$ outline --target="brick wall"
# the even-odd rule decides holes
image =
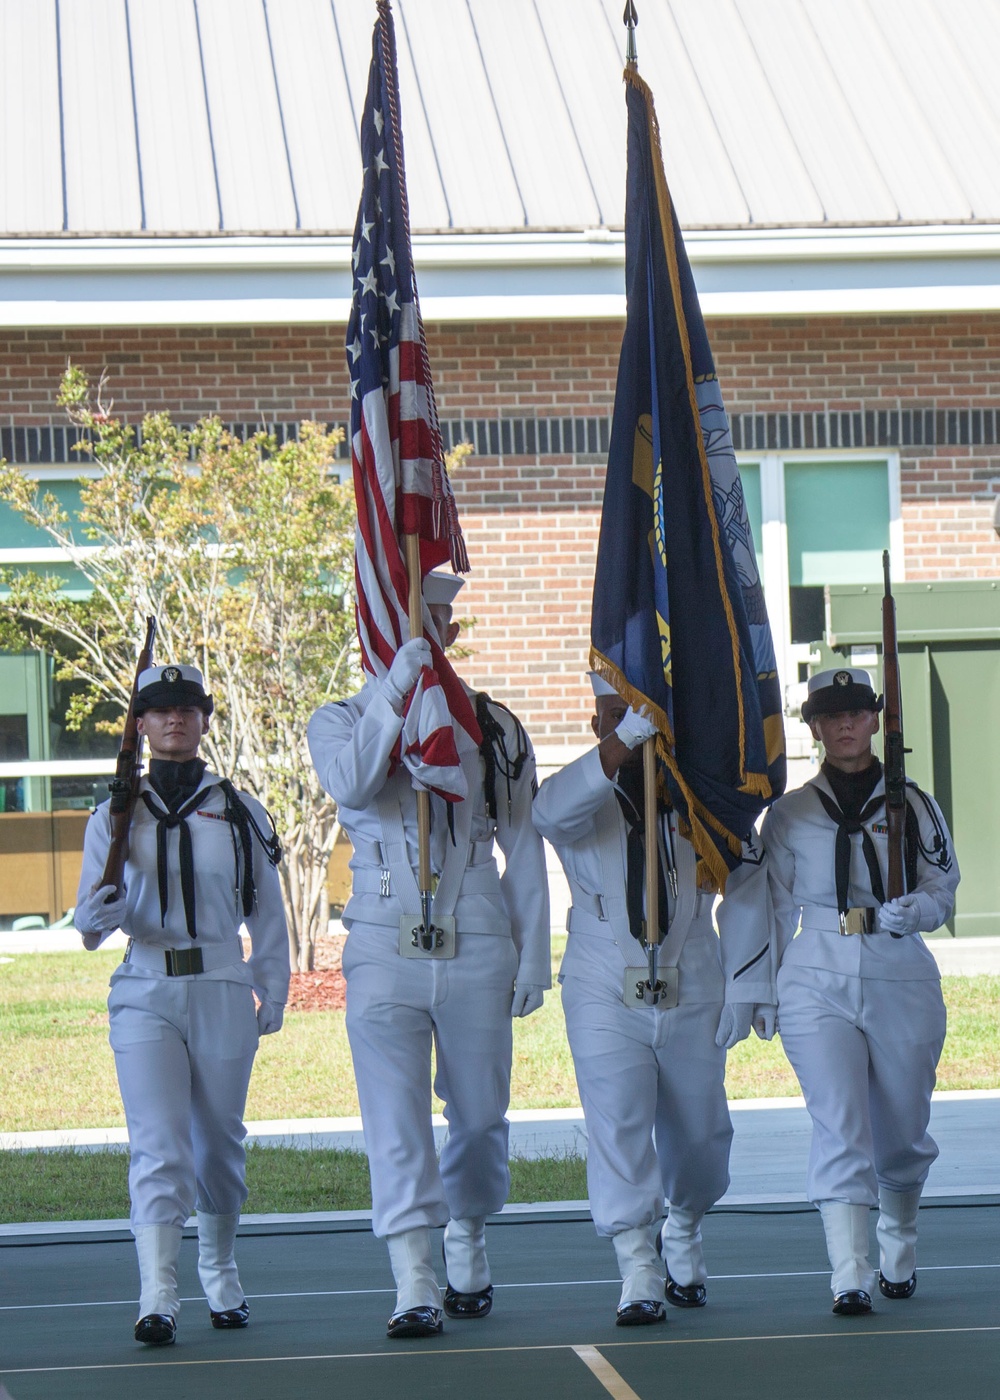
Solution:
[[[794,445],[802,416],[837,415],[861,425],[840,444],[900,445],[908,577],[1000,576],[1000,551],[990,518],[1000,481],[1000,315],[920,317],[713,320],[709,329],[727,403],[749,447],[756,421],[762,446]],[[473,653],[462,665],[470,680],[510,700],[543,744],[583,740],[590,703],[580,679],[586,659],[594,555],[605,459],[599,451],[473,456],[455,482],[475,572],[462,596],[462,612],[477,619],[467,638]],[[157,408],[187,420],[215,411],[228,421],[345,420],[348,401],[341,326],[327,331],[312,328],[180,329],[3,332],[0,336],[0,428],[62,424],[54,393],[68,357],[96,376],[107,366],[117,412],[130,419]],[[559,325],[450,325],[429,328],[431,361],[442,420],[565,418],[610,417],[622,327],[609,322],[576,322]]]
[[[733,320],[713,321],[709,328],[729,411],[765,412],[772,406],[793,412],[824,408],[830,411],[860,411],[876,405],[903,413],[932,407],[938,412],[996,407],[1000,398],[1000,316],[985,315],[782,320],[741,323]],[[900,447],[907,576],[912,579],[1000,575],[1000,551],[992,523],[993,502],[1000,485],[1000,448],[995,441]]]
[[[576,456],[539,467],[535,458],[475,457],[455,481],[475,572],[462,596],[463,610],[480,620],[469,636],[475,655],[465,665],[472,681],[509,695],[541,742],[574,742],[585,736],[591,701],[579,678],[585,668],[593,571],[603,477],[603,459]],[[1000,316],[967,317],[711,321],[709,331],[730,414],[895,412],[910,414],[1000,407]],[[525,328],[451,327],[433,331],[430,348],[442,418],[458,414],[595,413],[612,405],[621,326],[598,322],[526,332]],[[1000,424],[989,428],[994,441],[911,447],[885,440],[900,451],[908,578],[1000,576],[1000,548],[992,524],[993,501],[1000,486]]]

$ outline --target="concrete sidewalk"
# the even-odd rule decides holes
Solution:
[[[1000,937],[954,939],[936,934],[926,940],[937,962],[942,975],[1000,975]],[[0,930],[0,958],[29,953],[79,951],[81,947],[80,936],[74,929],[53,929],[41,928],[20,931]],[[106,949],[124,948],[127,941],[125,935],[115,932],[101,945]],[[339,921],[331,920],[330,935],[340,935],[345,932]],[[553,935],[562,934],[566,925],[556,923],[554,910]]]
[[[731,1101],[730,1108],[734,1126],[730,1187],[723,1202],[737,1204],[803,1201],[811,1124],[801,1098]],[[929,1197],[1000,1195],[1000,1090],[936,1093],[932,1104],[931,1131],[942,1153],[933,1167],[925,1194]],[[587,1156],[587,1135],[581,1109],[510,1111],[510,1150],[514,1157]],[[360,1118],[261,1122],[248,1124],[248,1142],[262,1145],[365,1150]],[[93,1129],[74,1132],[43,1132],[0,1135],[0,1150],[123,1150],[128,1140],[124,1129]],[[440,1146],[447,1130],[444,1119],[435,1117],[435,1133]]]

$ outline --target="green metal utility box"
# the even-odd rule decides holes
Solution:
[[[894,585],[902,693],[907,775],[936,796],[952,833],[962,875],[952,929],[956,936],[1000,935],[1000,581],[977,579]],[[872,671],[881,690],[881,589],[880,585],[829,585],[826,590],[826,629],[813,672],[841,664],[842,658]]]

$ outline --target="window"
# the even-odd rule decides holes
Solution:
[[[763,529],[761,493],[761,479],[760,464],[756,462],[740,462],[739,467],[749,521],[753,534],[758,571],[763,578]]]
[[[825,585],[881,581],[881,551],[890,547],[894,560],[894,577],[905,578],[900,507],[899,462],[897,454],[789,453],[738,457],[774,639],[780,679],[786,694],[805,679],[812,645],[822,638],[825,628]],[[805,726],[788,724],[789,754],[809,751]]]
[[[81,597],[89,595],[90,589],[76,568],[69,562],[63,550],[54,544],[45,532],[30,525],[5,502],[0,502],[0,568],[24,565],[47,575],[60,578]],[[80,478],[98,475],[96,468],[68,465],[28,466],[23,468],[26,476],[36,481],[40,492],[53,495],[71,517],[71,532],[75,543],[88,550],[94,548],[84,537],[79,525],[73,526],[80,502]]]
[[[97,728],[98,720],[118,714],[113,706],[103,706],[79,732],[67,729],[66,719],[73,686],[54,679],[52,659],[37,652],[22,655],[0,654],[0,814],[43,813],[91,807],[107,796],[107,773],[113,770],[118,741]],[[24,567],[60,577],[82,597],[90,590],[61,549],[42,531],[31,526],[6,504],[0,501],[0,567]],[[96,469],[73,465],[39,466],[25,466],[25,474],[38,482],[40,490],[54,496],[73,518],[79,507],[81,477],[96,475]],[[77,529],[74,538],[90,548]]]
[[[26,714],[15,713],[11,714],[0,714],[0,762],[19,763],[28,758],[28,723]],[[24,810],[24,783],[20,777],[0,778],[0,813]],[[8,697],[0,697],[0,706],[11,703]]]
[[[825,584],[877,582],[882,578],[881,554],[889,545],[889,491],[885,461],[793,461],[784,465],[791,643],[798,644],[816,642],[822,637],[825,623],[824,588]]]
[[[0,558],[10,550],[39,552],[53,549],[52,542],[45,532],[30,525],[8,503],[0,501]],[[37,480],[40,493],[52,495],[73,519],[80,507],[79,471],[71,479],[52,477],[43,477]],[[87,543],[78,526],[73,533],[74,541],[83,544]]]

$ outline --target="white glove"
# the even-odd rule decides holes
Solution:
[[[536,984],[516,982],[511,1007],[511,1018],[525,1017],[542,1007],[544,998],[544,989]]]
[[[257,1011],[258,1033],[262,1036],[277,1032],[282,1028],[284,1008],[283,1004],[262,1000]]]
[[[398,650],[386,676],[379,682],[382,693],[397,714],[402,714],[406,699],[413,688],[423,668],[432,666],[432,656],[430,643],[422,637],[405,642]]]
[[[752,1025],[756,1034],[761,1040],[769,1041],[773,1038],[776,1029],[777,1009],[774,1004],[758,1004],[754,1007]]]
[[[723,1007],[715,1040],[715,1045],[728,1051],[749,1035],[755,1008],[753,1003],[732,1003],[726,1002]]]
[[[119,928],[126,912],[126,899],[119,898],[106,902],[108,896],[116,894],[116,886],[109,884],[94,889],[80,901],[74,912],[74,925],[83,936],[107,934]]]
[[[626,747],[632,750],[642,745],[647,739],[655,737],[658,732],[656,725],[649,719],[645,707],[641,710],[630,709],[617,726],[615,732],[617,736]]]
[[[882,905],[878,913],[878,926],[880,931],[902,935],[914,934],[919,931],[920,917],[919,897],[915,892],[901,896]]]

